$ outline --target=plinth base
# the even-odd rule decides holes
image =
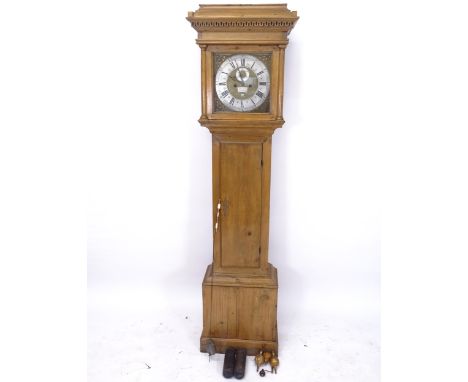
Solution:
[[[217,353],[224,353],[227,347],[246,348],[249,355],[255,355],[260,349],[273,350],[278,354],[277,322],[277,292],[278,288],[277,271],[270,263],[268,274],[261,276],[257,275],[213,274],[212,265],[208,266],[203,282],[203,330],[200,341],[200,352],[207,352],[207,343],[210,339],[214,342]]]
[[[274,350],[278,354],[278,341],[270,341],[250,340],[238,339],[216,338],[211,338],[202,336],[200,340],[200,351],[207,353],[207,342],[211,339],[215,345],[216,351],[218,353],[223,353],[224,355],[226,349],[230,347],[237,348],[242,348],[247,349],[247,355],[256,355],[260,349],[270,350]]]

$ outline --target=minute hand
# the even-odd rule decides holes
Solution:
[[[228,77],[230,78],[234,81],[238,83],[241,81],[238,81],[235,77],[229,76]]]
[[[242,86],[246,86],[245,83],[246,82],[242,80],[240,81],[235,78],[231,76],[227,76],[230,78],[234,81],[241,84]]]

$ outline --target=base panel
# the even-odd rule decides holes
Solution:
[[[278,349],[278,342],[276,341],[247,340],[243,339],[214,338],[210,338],[202,336],[200,339],[200,351],[206,353],[208,340],[212,340],[215,345],[216,353],[220,353],[224,354],[226,349],[230,347],[237,348],[242,348],[247,349],[247,354],[250,356],[258,354],[258,351],[261,349],[272,351],[273,350],[277,354],[279,354]]]
[[[209,338],[214,342],[217,353],[224,353],[227,347],[243,348],[247,349],[249,355],[254,355],[261,349],[278,351],[277,322],[277,294],[278,288],[276,268],[270,265],[270,272],[266,275],[257,276],[249,275],[245,276],[213,273],[211,264],[207,269],[203,283],[203,330],[200,342],[200,350],[205,353]]]

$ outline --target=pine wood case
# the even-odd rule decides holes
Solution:
[[[277,271],[268,261],[270,183],[272,135],[275,129],[283,126],[283,109],[284,54],[288,41],[288,35],[298,18],[296,13],[288,10],[286,4],[265,4],[261,5],[203,5],[195,12],[189,12],[187,19],[198,33],[197,43],[201,49],[201,116],[198,121],[212,132],[213,218],[213,263],[208,266],[203,282],[203,330],[200,342],[200,351],[206,351],[207,341],[211,340],[215,343],[217,352],[223,352],[228,346],[245,347],[250,355],[263,348],[278,351],[277,320],[277,296],[278,284]],[[267,113],[213,112],[214,82],[213,54],[217,52],[236,54],[266,52],[271,52],[270,93],[270,108]],[[217,203],[221,203],[220,217],[217,217]],[[217,220],[219,229],[215,229]]]

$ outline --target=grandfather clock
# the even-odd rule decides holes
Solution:
[[[283,95],[284,57],[289,33],[298,19],[297,13],[288,10],[286,4],[264,4],[260,5],[201,5],[196,12],[189,12],[187,19],[198,33],[197,43],[201,49],[201,94],[202,114],[198,122],[212,133],[213,263],[209,265],[203,280],[203,330],[200,342],[201,352],[207,352],[209,344],[214,344],[217,353],[224,353],[227,347],[245,348],[250,356],[260,349],[278,350],[277,321],[277,301],[278,281],[276,268],[268,262],[271,143],[273,132],[284,124],[282,113]]]

